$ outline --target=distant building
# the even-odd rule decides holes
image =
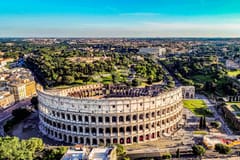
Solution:
[[[139,49],[139,53],[144,54],[150,54],[160,56],[162,56],[166,54],[166,48],[158,47],[150,47],[148,48],[141,48]]]
[[[236,102],[236,104],[232,103],[230,104],[226,103],[226,105],[222,108],[224,115],[225,118],[229,120],[236,130],[237,129],[239,132],[240,130],[240,108]]]
[[[36,85],[35,81],[30,81],[25,83],[26,89],[26,97],[33,97],[31,96],[36,95]]]
[[[16,101],[19,101],[24,99],[27,98],[31,97],[36,94],[36,85],[35,81],[27,80],[25,80],[21,82],[14,82],[9,84],[8,86],[9,90],[14,96]]]
[[[0,94],[0,109],[5,108],[6,108],[11,105],[15,103],[14,95],[10,94],[10,92],[5,91],[1,91]]]
[[[89,159],[87,157],[87,153],[85,148],[83,147],[85,146],[79,145],[75,145],[74,147],[70,147],[67,151],[63,156],[61,159],[62,160],[85,160]]]
[[[99,147],[97,148],[93,148],[90,153],[88,157],[89,160],[116,160],[117,158],[116,154],[116,150],[117,149],[113,148],[108,147],[108,148],[103,147]]]
[[[62,160],[117,160],[116,149],[116,147],[103,147],[91,148],[93,149],[88,148],[88,149],[83,146],[78,144],[73,147],[70,147],[61,159]]]
[[[9,89],[9,91],[13,94],[16,101],[18,101],[22,100],[26,98],[26,89],[25,84],[21,83],[12,83],[8,85]]]

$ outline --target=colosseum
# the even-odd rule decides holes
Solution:
[[[150,86],[143,88],[132,88],[124,86],[107,86],[100,84],[95,85],[89,85],[60,90],[38,90],[39,108],[39,116],[40,120],[39,125],[41,132],[50,138],[68,143],[79,143],[92,146],[100,144],[107,144],[118,143],[126,145],[136,143],[143,143],[149,141],[155,140],[163,136],[169,135],[179,128],[179,124],[182,119],[182,112],[183,108],[182,99],[183,99],[182,86],[168,91],[163,90],[161,86]]]

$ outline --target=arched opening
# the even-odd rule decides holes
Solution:
[[[117,133],[118,132],[116,127],[113,128],[113,133]]]
[[[85,122],[89,122],[89,120],[88,116],[85,116]]]
[[[118,142],[116,138],[114,138],[113,141],[114,144],[117,144]]]
[[[93,138],[95,139],[92,139],[92,145],[97,145],[97,139]]]
[[[65,130],[66,129],[65,124],[62,124],[62,129]]]
[[[78,141],[78,137],[75,136],[74,139],[74,143],[76,143],[77,145]]]
[[[149,140],[149,135],[147,133],[146,138],[146,140]]]
[[[152,124],[152,128],[154,128],[155,127],[155,123],[153,122]]]
[[[72,115],[72,120],[75,121],[76,121],[76,116],[74,115]]]
[[[143,125],[140,125],[139,128],[142,132],[143,129]]]
[[[133,131],[137,131],[137,126],[133,126]]]
[[[110,122],[110,118],[109,117],[105,117],[105,122],[108,123]]]
[[[137,143],[137,137],[133,137],[133,142],[136,143]]]
[[[92,128],[91,131],[92,135],[96,136],[96,128]]]
[[[155,133],[152,133],[151,138],[154,139],[155,137]]]
[[[146,113],[146,118],[149,118],[149,113]]]
[[[124,138],[120,138],[120,144],[124,144]]]
[[[120,116],[119,118],[119,122],[123,122],[124,120],[123,116]]]
[[[101,123],[103,122],[103,118],[102,117],[98,117],[98,122]]]
[[[131,121],[131,117],[132,116],[128,115],[127,114],[126,119],[127,122]]]
[[[110,128],[106,128],[105,131],[105,133],[110,134]]]
[[[67,114],[67,120],[70,120],[70,116],[71,115]]]
[[[110,139],[106,139],[106,144],[111,144],[111,140]]]
[[[89,133],[89,128],[87,126],[85,129],[85,133]]]
[[[152,117],[155,117],[155,112],[152,112]]]
[[[137,115],[133,115],[133,120],[137,120]]]
[[[64,137],[63,135],[64,139],[65,143],[67,141],[67,137],[64,133]]]
[[[103,134],[103,128],[99,128],[99,134]]]
[[[80,143],[83,144],[84,144],[84,138],[82,136],[80,139]]]
[[[157,137],[160,137],[161,136],[159,130],[157,133]]]
[[[79,127],[79,132],[82,133],[83,132],[83,128],[81,127]]]
[[[128,136],[127,141],[128,144],[131,143],[131,138],[129,137]]]
[[[99,143],[102,144],[104,144],[104,140],[103,139],[99,139]]]
[[[77,127],[75,126],[73,126],[73,131],[76,132],[77,132]]]
[[[79,115],[78,118],[79,121],[82,122],[82,116]]]
[[[63,134],[59,133],[59,139],[62,139],[62,135]]]
[[[70,135],[68,141],[69,139],[69,143],[72,143],[72,137]]]
[[[86,138],[86,144],[89,145],[90,145],[90,139],[88,138]]]
[[[67,127],[68,131],[71,131],[71,126],[69,124]]]
[[[126,130],[127,132],[131,132],[131,127],[127,127]]]
[[[117,122],[117,120],[116,116],[113,116],[112,118],[112,122]]]
[[[93,115],[91,118],[91,121],[92,123],[96,123],[96,119]]]
[[[122,127],[120,127],[120,133],[124,133],[124,128]]]
[[[144,136],[141,135],[139,138],[139,141],[144,141]]]
[[[140,120],[143,120],[144,116],[143,114],[140,114],[139,117]]]

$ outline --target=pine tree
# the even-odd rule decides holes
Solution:
[[[204,115],[202,125],[205,130],[206,127],[206,117]]]
[[[203,127],[203,119],[204,118],[200,117],[199,126],[200,129],[204,128]]]
[[[176,152],[176,158],[180,158],[180,152],[179,147]]]

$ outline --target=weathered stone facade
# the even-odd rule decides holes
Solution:
[[[141,143],[154,140],[166,134],[170,134],[176,130],[182,118],[182,112],[183,108],[182,99],[182,88],[180,87],[164,93],[159,87],[152,87],[143,89],[135,88],[135,89],[116,86],[105,87],[102,85],[88,85],[64,90],[51,92],[47,91],[38,91],[40,122],[39,127],[42,133],[53,139],[70,143],[79,143],[93,146],[101,143],[105,144],[112,143],[128,144]]]
[[[195,98],[195,87],[193,86],[182,86],[181,89],[182,87],[183,97],[185,99],[191,99]]]

